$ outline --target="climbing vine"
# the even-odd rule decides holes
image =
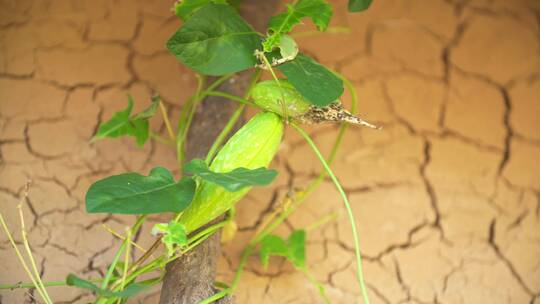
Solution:
[[[200,302],[209,303],[234,293],[249,256],[258,250],[262,265],[267,268],[270,256],[283,256],[314,285],[325,302],[329,302],[324,286],[313,278],[306,264],[306,238],[312,227],[295,230],[286,239],[273,234],[274,230],[299,207],[328,175],[341,195],[351,222],[356,253],[358,283],[365,303],[369,303],[362,271],[362,264],[356,227],[348,199],[331,167],[344,134],[350,123],[377,128],[356,116],[356,94],[352,85],[342,76],[303,53],[290,33],[306,19],[312,20],[318,31],[328,30],[333,8],[326,0],[297,0],[287,4],[285,11],[272,17],[265,33],[256,32],[236,11],[237,1],[213,0],[184,0],[176,3],[172,11],[184,22],[167,42],[166,47],[180,62],[198,74],[197,92],[185,102],[175,129],[159,96],[154,96],[145,110],[132,114],[135,101],[128,95],[126,108],[116,113],[100,125],[92,141],[128,136],[133,137],[137,145],[142,146],[151,138],[175,146],[181,178],[175,179],[171,171],[163,167],[155,167],[146,175],[130,171],[94,182],[86,192],[86,212],[137,215],[137,222],[123,233],[109,231],[122,241],[104,276],[100,278],[82,278],[76,274],[69,274],[64,282],[42,282],[26,238],[23,239],[30,266],[17,247],[1,214],[0,221],[32,283],[9,287],[35,287],[44,303],[53,303],[46,290],[47,286],[68,285],[89,290],[96,295],[95,303],[121,303],[163,281],[166,265],[186,254],[218,230],[223,229],[234,235],[234,205],[254,187],[270,185],[279,172],[267,168],[278,151],[285,128],[293,128],[305,139],[322,164],[323,170],[309,186],[288,196],[273,213],[264,220],[244,250],[234,280],[229,283],[216,283],[217,294]],[[184,160],[187,135],[199,102],[207,96],[222,96],[240,104],[211,147],[205,159]],[[339,122],[341,126],[330,154],[324,157],[300,124]],[[132,241],[149,214],[173,213],[170,222],[155,224],[152,230],[156,242],[147,250]],[[224,81],[245,70],[254,70],[251,82],[244,96],[236,96],[218,90]],[[168,139],[150,132],[149,123],[159,107],[167,129]],[[246,106],[262,110],[235,133],[229,136]],[[371,0],[349,0],[349,12],[358,12],[368,8]],[[353,98],[353,107],[347,111],[339,101],[346,87]],[[138,260],[131,260],[131,249],[145,252]],[[265,72],[272,80],[260,81]],[[139,279],[146,274],[156,274],[153,278]],[[207,76],[215,76],[214,81],[208,84]],[[161,254],[156,251],[162,244],[165,249]],[[224,214],[228,215],[222,221],[214,222]]]

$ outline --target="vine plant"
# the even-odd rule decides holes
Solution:
[[[286,6],[286,11],[272,17],[265,35],[256,31],[235,11],[236,1],[214,0],[184,0],[175,4],[174,12],[184,23],[167,42],[167,48],[181,62],[197,73],[198,83],[197,91],[183,106],[176,131],[169,120],[167,110],[158,96],[153,97],[151,103],[143,112],[132,114],[133,100],[128,95],[128,105],[99,126],[93,141],[124,136],[132,136],[141,147],[151,138],[175,147],[182,177],[176,181],[168,168],[156,167],[146,176],[131,172],[105,178],[92,184],[86,195],[86,210],[90,213],[137,214],[136,223],[123,234],[108,229],[122,241],[103,278],[83,279],[71,273],[64,282],[42,282],[24,231],[24,218],[21,210],[23,243],[31,268],[17,247],[1,213],[0,221],[32,283],[26,284],[4,285],[0,288],[35,288],[44,303],[53,303],[46,290],[47,286],[69,285],[90,290],[96,295],[95,303],[125,303],[127,299],[162,281],[166,265],[188,252],[218,230],[234,231],[234,205],[254,186],[265,186],[272,182],[278,172],[266,168],[276,154],[285,126],[291,126],[305,139],[320,161],[324,169],[306,188],[287,197],[273,213],[266,217],[244,250],[234,280],[228,284],[215,282],[218,293],[200,303],[211,303],[234,292],[249,256],[258,250],[262,264],[267,267],[270,256],[284,256],[315,285],[324,301],[329,302],[323,285],[315,280],[305,264],[305,246],[306,234],[320,223],[332,219],[332,215],[309,227],[294,231],[286,240],[272,233],[318,186],[328,176],[336,186],[345,204],[352,228],[356,252],[357,278],[364,302],[369,303],[362,272],[362,264],[354,218],[346,194],[330,167],[349,123],[375,127],[355,116],[357,95],[349,81],[301,52],[290,32],[306,18],[310,18],[320,32],[327,30],[332,14],[332,6],[324,0],[296,0]],[[205,159],[195,159],[185,163],[185,146],[188,132],[198,103],[206,96],[222,96],[240,104],[211,147]],[[305,131],[300,127],[300,123],[320,123],[327,121],[342,122],[330,155],[325,158]],[[147,250],[135,243],[132,237],[138,233],[148,214],[173,213],[172,221],[155,225],[152,231],[156,238],[155,243]],[[236,73],[255,68],[254,75],[245,95],[241,97],[218,91],[218,86]],[[226,140],[246,106],[261,108],[262,112],[256,115],[227,141]],[[169,139],[150,132],[149,120],[160,108]],[[372,0],[349,0],[349,12],[367,10]],[[350,92],[354,104],[350,111],[344,109],[339,100],[345,86]],[[131,250],[140,250],[145,253],[137,260],[131,260]],[[211,221],[228,212],[228,218],[217,223]],[[220,76],[210,84],[206,84],[206,76]],[[272,80],[260,81],[262,73],[269,73]],[[141,281],[140,276],[156,273],[155,277]],[[162,243],[166,249],[161,255],[156,252]]]

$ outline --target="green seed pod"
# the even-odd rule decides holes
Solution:
[[[239,167],[254,169],[268,166],[276,154],[282,138],[284,126],[280,117],[273,113],[263,112],[256,115],[230,138],[217,155],[210,166],[211,171],[222,173],[231,171]],[[191,204],[181,215],[180,222],[184,224],[188,233],[193,231],[214,219],[228,210],[245,195],[252,187],[247,187],[235,192],[230,192],[218,185],[203,181],[199,186],[195,197]]]
[[[311,105],[287,80],[280,80],[279,84],[274,80],[268,80],[256,84],[251,93],[252,98],[257,105],[266,110],[283,116],[292,117],[297,117],[307,113]],[[286,115],[283,112],[282,100],[285,99]]]

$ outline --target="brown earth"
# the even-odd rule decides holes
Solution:
[[[540,22],[540,2],[533,0],[429,0],[376,0],[366,13],[347,15],[345,1],[337,1],[333,25],[351,27],[352,33],[298,37],[303,50],[350,78],[358,91],[362,116],[385,127],[382,131],[351,127],[334,167],[347,191],[357,218],[367,282],[372,303],[495,303],[540,304]],[[87,215],[84,211],[84,194],[91,183],[105,176],[126,171],[148,172],[155,164],[175,168],[175,157],[173,149],[153,141],[141,150],[129,139],[89,142],[98,124],[126,105],[126,93],[133,94],[137,109],[144,108],[152,92],[160,92],[174,118],[182,102],[194,91],[195,77],[164,49],[164,42],[180,24],[170,13],[171,1],[57,1],[16,1],[0,0],[0,209],[12,229],[18,231],[17,205],[30,180],[28,203],[23,207],[31,242],[45,281],[63,280],[70,271],[86,277],[99,277],[120,243],[100,226],[106,224],[121,232],[134,219],[125,216]],[[308,265],[314,276],[324,284],[333,303],[362,303],[354,275],[355,263],[350,229],[340,197],[330,182],[326,182],[278,231],[285,236],[293,229],[306,227],[332,211],[342,216],[309,232]],[[293,187],[301,187],[321,168],[312,152],[290,129],[275,165],[281,176],[272,188],[254,190],[238,207],[239,234],[225,246],[219,270],[221,280],[229,281],[238,263],[240,252],[262,219]],[[263,270],[255,256],[250,259],[237,293],[238,303],[320,303],[320,297],[305,276],[280,259],[272,259],[270,270]],[[0,284],[28,281],[4,234],[0,232]],[[75,289],[51,286],[50,295],[60,303],[81,303],[92,297]],[[333,126],[310,128],[322,150],[327,152],[336,134]],[[0,302],[5,304],[30,302],[37,292],[1,290]],[[145,247],[152,243],[148,224],[136,240]],[[142,303],[154,303],[160,295],[156,292],[138,300]],[[165,133],[161,118],[152,121],[154,130]]]

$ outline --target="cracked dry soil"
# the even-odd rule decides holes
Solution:
[[[373,303],[495,303],[540,304],[540,71],[540,2],[521,0],[376,0],[367,13],[347,15],[345,0],[337,1],[333,25],[351,27],[352,33],[297,38],[304,51],[350,78],[358,90],[361,112],[364,118],[384,126],[383,132],[351,127],[334,167],[350,197],[357,220],[369,292]],[[17,206],[27,180],[31,180],[28,202],[24,207],[30,239],[45,281],[63,280],[70,271],[85,276],[100,276],[119,243],[101,227],[105,224],[120,231],[134,219],[126,216],[90,215],[84,213],[84,193],[92,182],[107,175],[128,171],[148,172],[155,164],[175,168],[174,151],[154,141],[139,150],[130,139],[108,140],[88,144],[99,123],[124,106],[129,91],[142,109],[153,91],[161,94],[175,119],[182,102],[194,91],[195,77],[169,54],[162,45],[180,24],[169,12],[172,1],[28,1],[2,0],[0,6],[0,208],[12,228],[18,231]],[[234,241],[225,245],[219,268],[219,280],[231,280],[243,247],[262,219],[292,187],[302,187],[321,168],[315,157],[297,135],[288,130],[278,158],[274,163],[281,175],[271,188],[255,189],[238,206],[239,231]],[[344,215],[310,233],[307,258],[314,276],[325,284],[332,303],[360,303],[359,290],[354,278],[354,257],[349,224]],[[237,303],[321,303],[316,291],[304,277],[281,259],[272,259],[270,269],[264,271],[255,256],[250,259],[237,294]],[[340,198],[330,182],[326,182],[278,231],[283,234],[306,226],[330,212],[344,213]],[[0,283],[28,282],[3,232],[0,236]],[[84,303],[90,295],[73,288],[50,287],[51,297],[61,303]],[[336,133],[335,125],[309,128],[322,150],[327,151]],[[34,291],[0,291],[0,304],[33,302]],[[136,240],[145,248],[152,242],[148,224]],[[133,302],[155,303],[160,295],[156,291]],[[165,133],[161,118],[152,120],[152,129]],[[164,220],[153,216],[153,223]]]

